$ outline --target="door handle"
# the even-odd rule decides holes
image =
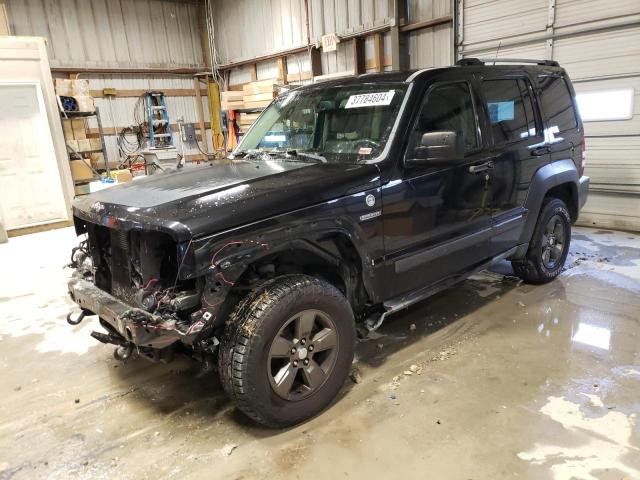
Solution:
[[[531,150],[531,154],[535,156],[540,156],[545,155],[551,153],[551,148],[548,146],[540,146],[542,147],[538,147]]]
[[[493,169],[494,165],[493,161],[488,161],[486,162],[481,164],[469,166],[469,172],[472,173],[479,173],[486,170]]]

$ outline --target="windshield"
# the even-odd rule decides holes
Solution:
[[[406,84],[367,84],[296,90],[278,98],[265,110],[237,147],[235,154],[245,154],[257,150],[269,152],[280,151],[319,161],[350,163],[363,162],[375,158],[381,154],[389,138],[407,88]]]

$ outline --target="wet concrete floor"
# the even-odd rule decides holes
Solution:
[[[233,408],[222,392],[214,372],[205,372],[185,358],[164,366],[141,360],[122,366],[111,357],[112,349],[88,337],[97,326],[93,318],[73,328],[64,321],[71,306],[64,283],[70,271],[61,269],[75,240],[72,228],[15,238],[0,247],[0,373],[0,479],[156,479],[175,478],[276,479],[317,478],[492,479],[515,478],[554,479],[640,479],[640,235],[576,227],[566,271],[555,281],[542,287],[523,284],[513,277],[506,262],[391,318],[374,337],[360,342],[357,349],[358,384],[349,379],[334,406],[318,417],[291,430],[268,430],[251,423]]]

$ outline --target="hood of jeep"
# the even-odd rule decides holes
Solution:
[[[274,159],[250,161],[239,160],[218,162],[214,165],[167,172],[111,187],[74,200],[74,215],[82,219],[114,228],[164,230],[178,240],[182,240],[221,231],[251,222],[315,204],[368,188],[377,177],[377,168],[373,165],[358,165],[324,164]]]

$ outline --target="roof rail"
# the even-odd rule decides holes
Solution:
[[[558,62],[554,60],[517,59],[503,58],[476,58],[470,57],[461,59],[456,62],[456,65],[461,66],[469,66],[502,63],[531,64],[553,67],[558,67],[560,66]]]

